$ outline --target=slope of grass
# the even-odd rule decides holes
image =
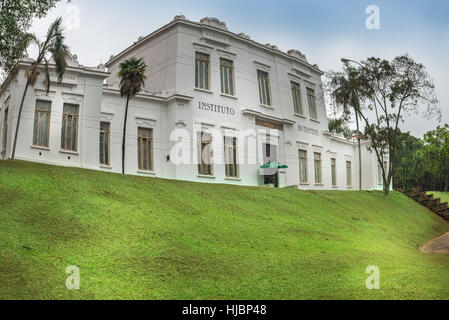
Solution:
[[[340,192],[336,191],[306,192],[292,189],[284,190],[204,184],[111,174],[80,169],[57,167],[17,161],[11,162],[0,161],[0,298],[63,299],[350,299],[447,299],[449,295],[449,256],[423,254],[418,249],[421,244],[448,230],[449,224],[405,196],[395,193],[387,197],[378,192]],[[81,275],[81,290],[70,291],[66,287],[66,266],[78,265]],[[375,265],[380,269],[380,290],[366,290],[366,266]]]
[[[433,194],[434,196],[434,198],[440,198],[442,203],[447,202],[449,202],[449,192],[444,192],[430,191],[426,193],[429,194]]]

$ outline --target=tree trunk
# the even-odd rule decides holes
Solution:
[[[363,190],[362,189],[362,168],[361,151],[361,146],[360,135],[359,124],[358,115],[355,109],[356,122],[357,130],[358,152],[359,156],[359,191]]]
[[[21,103],[19,109],[18,117],[17,122],[14,139],[12,155],[11,159],[14,160],[15,157],[16,147],[18,135],[22,112],[25,99],[30,83],[29,79],[27,79],[27,80],[24,92],[22,98]]]
[[[125,113],[123,129],[122,151],[122,174],[126,173],[125,172],[125,153],[126,135],[127,120],[128,112],[128,107],[130,98],[128,94],[126,102]]]
[[[390,189],[391,179],[384,179],[384,192],[386,196],[388,196],[390,191]],[[387,181],[388,180],[390,181]]]

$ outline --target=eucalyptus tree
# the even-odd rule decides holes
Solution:
[[[132,58],[127,59],[120,63],[120,69],[118,74],[120,78],[120,91],[121,97],[126,97],[126,102],[124,120],[123,130],[122,149],[122,175],[125,171],[125,153],[126,135],[127,119],[128,115],[129,101],[137,95],[141,91],[145,84],[145,80],[146,78],[145,73],[147,66],[142,58],[130,57]]]
[[[424,152],[431,164],[429,170],[435,181],[439,184],[439,188],[446,192],[449,191],[449,125],[445,124],[444,126],[438,126],[435,130],[431,130],[425,133],[423,140],[425,145],[424,148]]]
[[[62,18],[60,17],[55,20],[50,26],[44,41],[40,41],[33,35],[29,35],[29,43],[35,43],[38,49],[37,58],[26,71],[26,82],[20,105],[14,139],[12,155],[12,159],[14,159],[15,155],[17,140],[23,107],[27,92],[30,86],[34,86],[43,69],[45,81],[44,82],[47,93],[49,92],[51,82],[49,69],[50,61],[54,66],[58,81],[61,82],[64,76],[66,70],[67,64],[66,60],[69,53],[68,48],[65,43],[65,38],[63,33]]]
[[[44,17],[50,9],[52,9],[61,0],[8,0],[6,1],[0,1],[0,68],[4,73],[8,73],[12,71],[14,67],[23,56],[28,43],[28,31],[34,19]]]
[[[366,108],[359,108],[359,114],[365,125],[365,136],[370,139],[370,150],[375,152],[381,169],[384,189],[385,194],[389,194],[393,173],[393,165],[397,149],[400,142],[397,138],[400,133],[399,125],[404,122],[409,115],[421,113],[424,118],[436,117],[441,121],[441,112],[435,92],[435,87],[424,65],[416,62],[408,55],[401,55],[391,61],[373,57],[361,62],[355,70],[354,76],[357,80],[360,92]],[[367,111],[374,111],[375,120],[372,122],[372,112]],[[387,157],[389,161],[387,165],[383,162]]]

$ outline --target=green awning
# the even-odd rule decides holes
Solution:
[[[288,168],[288,166],[284,164],[276,162],[271,162],[267,164],[260,167],[265,169],[268,168],[274,168],[283,169]]]

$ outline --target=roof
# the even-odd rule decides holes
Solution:
[[[144,44],[161,33],[166,31],[178,24],[183,24],[193,26],[198,28],[207,29],[217,32],[219,32],[238,40],[243,41],[271,53],[279,55],[297,62],[321,75],[325,73],[319,69],[318,65],[313,65],[308,62],[305,55],[298,50],[294,49],[284,52],[278,49],[277,45],[266,44],[262,44],[253,40],[247,35],[243,33],[237,34],[229,31],[225,23],[216,18],[211,18],[207,17],[202,19],[198,22],[191,21],[187,19],[182,15],[176,15],[172,21],[148,35],[144,37],[139,37],[138,41],[116,55],[111,57],[109,61],[104,65],[107,67],[118,61],[122,57],[136,48]]]

